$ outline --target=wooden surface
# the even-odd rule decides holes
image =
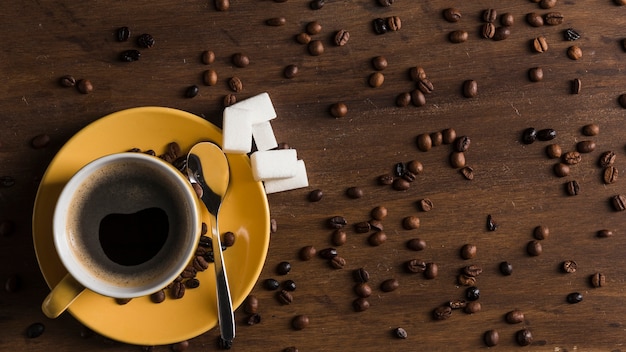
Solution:
[[[531,1],[398,1],[385,9],[372,0],[328,1],[321,10],[311,10],[306,0],[284,2],[232,0],[230,10],[218,13],[211,1],[152,1],[123,1],[16,1],[5,4],[1,13],[0,176],[13,176],[15,185],[0,189],[0,221],[15,223],[15,231],[0,238],[0,278],[3,284],[16,275],[22,283],[15,292],[0,291],[0,351],[137,351],[141,349],[86,332],[68,313],[53,321],[42,315],[39,304],[49,291],[39,271],[33,249],[30,220],[39,179],[62,144],[88,123],[117,110],[146,105],[168,106],[192,112],[219,124],[228,77],[239,76],[245,87],[238,100],[267,91],[272,97],[279,118],[271,122],[278,139],[294,147],[307,166],[310,187],[268,196],[272,217],[277,223],[263,272],[253,292],[259,298],[262,323],[247,327],[242,309],[236,311],[238,332],[233,351],[279,351],[294,345],[301,351],[455,351],[487,349],[481,336],[491,328],[500,332],[499,350],[560,351],[620,351],[626,341],[625,214],[613,210],[608,198],[626,191],[623,180],[605,186],[597,162],[602,151],[615,150],[619,172],[625,171],[624,111],[616,100],[626,89],[624,70],[626,55],[619,42],[625,36],[626,8],[607,0],[595,1],[559,0],[555,8],[546,11]],[[519,136],[526,127],[553,128],[564,151],[574,150],[577,140],[592,139],[599,146],[564,178],[555,177],[544,151],[547,141],[523,146]],[[416,135],[451,128],[473,140],[466,159],[476,172],[470,182],[448,165],[449,144],[421,153],[415,146]],[[464,288],[455,283],[460,268],[476,263],[485,269],[478,280],[483,311],[470,315],[455,310],[450,320],[434,321],[431,313],[436,307],[463,296]],[[337,214],[348,218],[348,242],[337,249],[348,265],[342,270],[331,269],[323,259],[298,260],[298,250],[308,244],[320,249],[333,246],[325,220]],[[407,70],[422,65],[436,88],[423,107],[396,107],[395,96],[415,89]],[[392,171],[395,162],[422,161],[425,170],[406,192],[376,184],[377,176]],[[498,42],[480,38],[481,12],[489,7],[515,16],[510,38]],[[350,225],[369,219],[369,211],[380,204],[390,210],[384,225],[389,240],[378,248],[368,245],[367,234],[355,234]],[[116,42],[114,32],[120,26],[130,26],[133,36],[150,32],[157,41],[136,63],[119,62],[118,55],[135,44]],[[354,313],[351,270],[362,267],[371,272],[371,309]],[[293,39],[311,20],[321,22],[325,54],[315,57]],[[297,282],[293,303],[283,307],[260,283],[269,277]],[[439,264],[439,275],[434,281],[402,271],[404,261],[415,258]],[[526,13],[559,11],[566,17],[562,25],[533,28],[525,21]],[[536,225],[549,226],[552,235],[543,241],[543,255],[531,258],[524,249]],[[203,50],[214,50],[219,83],[212,87],[202,85],[201,75],[208,67],[199,61]],[[372,58],[380,54],[389,59],[382,88],[368,87]],[[91,80],[96,90],[86,95],[59,86],[58,79],[66,74]],[[377,36],[372,29],[372,19],[394,15],[401,17],[402,29]],[[217,328],[189,341],[189,351],[216,350]],[[461,96],[461,84],[469,78],[478,81],[479,95],[471,100]],[[519,348],[513,336],[524,327],[533,332],[533,345]],[[539,34],[547,37],[550,49],[542,54],[533,53],[529,42]],[[348,104],[348,115],[337,120],[329,115],[328,107],[339,100]],[[456,5],[464,15],[458,24],[444,21],[441,10]],[[517,307],[527,315],[523,324],[506,324],[503,315]],[[299,313],[310,316],[310,326],[298,332],[290,328],[290,320]],[[462,260],[458,253],[464,243],[476,243],[479,252],[474,260]],[[25,337],[25,329],[34,322],[44,322],[46,333],[32,340]],[[340,48],[331,44],[335,31],[346,28],[351,34],[348,44]],[[406,250],[405,241],[419,236],[429,245],[422,253]],[[454,45],[446,39],[450,30],[468,30],[468,42]],[[251,63],[247,68],[235,68],[229,58],[238,51],[248,55]],[[419,230],[403,230],[400,220],[411,214],[421,218]],[[568,197],[562,185],[571,179],[580,182],[580,195]],[[598,271],[606,275],[606,287],[592,288],[588,276]],[[378,286],[389,277],[399,280],[400,288],[384,294]],[[31,138],[47,133],[52,139],[44,149],[33,149]],[[561,261],[576,260],[578,272],[566,275],[558,269]],[[574,43],[583,49],[582,60],[569,60],[565,50]],[[545,76],[542,82],[529,82],[527,70],[542,66]],[[433,211],[421,213],[414,203],[428,196],[435,204]],[[580,128],[590,122],[600,125],[600,135],[584,137]],[[289,276],[279,277],[274,270],[281,260],[293,263]],[[282,76],[284,66],[298,64],[300,74],[290,81]],[[497,264],[506,259],[514,265],[513,276],[500,275]],[[572,27],[582,35],[575,43],[564,41],[563,30]],[[322,202],[309,203],[307,194],[317,187],[325,192]],[[201,93],[191,100],[182,96],[187,86],[198,83]],[[350,186],[362,187],[362,199],[349,199],[344,192]],[[581,292],[585,299],[579,304],[567,304],[565,297],[572,292]],[[495,232],[486,231],[486,218],[490,213],[500,226]],[[266,26],[266,19],[284,15],[285,26]],[[570,80],[581,78],[582,93],[570,94]],[[408,332],[407,340],[396,339],[391,332],[401,326]],[[612,238],[596,238],[596,231],[607,228],[616,232]],[[155,351],[170,351],[170,346],[156,346]]]

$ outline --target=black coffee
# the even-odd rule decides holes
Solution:
[[[168,236],[169,222],[167,214],[162,208],[152,207],[130,214],[114,213],[106,215],[100,222],[99,231],[99,241],[106,256],[113,261],[121,265],[130,266],[138,265],[148,261],[156,255],[166,242]]]

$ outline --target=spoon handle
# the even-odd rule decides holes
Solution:
[[[230,345],[235,336],[235,330],[234,313],[232,307],[232,301],[227,276],[225,269],[220,234],[218,228],[217,216],[209,211],[210,215],[213,242],[214,262],[216,280],[217,302],[219,324],[221,337],[224,343]]]

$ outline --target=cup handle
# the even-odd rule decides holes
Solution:
[[[64,312],[74,301],[77,298],[85,291],[85,287],[81,284],[68,273],[51,291],[42,303],[42,312],[49,318],[55,319]]]

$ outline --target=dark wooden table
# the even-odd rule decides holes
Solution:
[[[189,111],[219,125],[228,78],[238,75],[245,86],[238,99],[269,91],[279,117],[271,122],[278,139],[296,148],[308,171],[310,187],[267,196],[276,225],[265,266],[253,292],[260,301],[261,323],[248,327],[243,309],[236,310],[238,333],[232,351],[279,351],[294,345],[301,351],[449,351],[486,349],[482,334],[491,329],[499,330],[501,350],[563,351],[620,351],[626,341],[625,213],[614,210],[609,198],[626,191],[623,180],[604,185],[598,159],[604,151],[615,151],[617,171],[625,172],[624,111],[617,98],[626,91],[622,38],[626,37],[626,8],[609,0],[593,1],[560,0],[551,10],[529,0],[452,2],[399,0],[385,8],[373,0],[327,1],[321,9],[312,10],[307,1],[231,1],[230,10],[219,12],[211,1],[152,1],[124,2],[16,1],[5,4],[1,14],[0,176],[9,177],[0,189],[0,280],[0,351],[139,351],[140,347],[120,343],[89,332],[68,313],[53,321],[41,314],[40,303],[50,290],[41,276],[33,248],[30,217],[39,181],[58,149],[85,125],[113,112],[137,106],[166,106]],[[450,145],[435,146],[428,153],[417,150],[415,136],[449,128],[472,139],[465,158],[476,174],[471,182],[449,165]],[[465,287],[456,283],[459,271],[469,263],[483,266],[478,282],[482,311],[471,315],[456,309],[448,320],[434,321],[432,310],[464,295]],[[320,258],[301,262],[297,252],[308,244],[320,249],[333,246],[326,220],[335,214],[348,218],[348,243],[336,248],[348,264],[336,271]],[[555,177],[544,147],[557,142],[564,151],[573,151],[580,140],[593,140],[598,146],[564,177]],[[416,89],[407,72],[415,66],[422,66],[435,87],[423,106],[396,107],[396,95]],[[425,169],[405,192],[377,184],[378,175],[392,172],[396,163],[419,159]],[[491,7],[514,16],[510,37],[499,42],[480,37],[482,11]],[[388,240],[378,248],[368,245],[367,234],[356,234],[351,225],[368,220],[371,208],[385,205],[390,215],[383,221]],[[371,273],[370,309],[355,313],[352,270],[363,267]],[[297,282],[292,305],[281,305],[261,283],[270,277]],[[313,56],[294,38],[312,21],[320,21],[322,32],[313,36],[326,46],[323,55]],[[120,62],[121,51],[136,48],[134,38],[141,33],[152,33],[157,43],[135,63]],[[403,263],[412,258],[437,263],[440,275],[433,280],[403,271]],[[554,129],[558,135],[552,142],[521,143],[521,132],[528,127]],[[372,58],[381,55],[388,59],[384,84],[376,89],[368,86]],[[531,27],[525,19],[529,12],[544,14],[556,10],[564,16],[562,25]],[[525,250],[538,224],[551,229],[540,256],[530,256]],[[216,350],[217,328],[190,340],[188,351]],[[58,84],[64,74],[91,81],[95,91],[87,95]],[[378,36],[373,30],[373,19],[399,16],[402,28]],[[290,320],[297,314],[308,314],[311,324],[301,332],[290,328]],[[531,346],[519,347],[514,334],[525,327],[535,336]],[[503,316],[515,307],[526,313],[523,324],[508,324]],[[455,5],[464,15],[458,23],[446,22],[441,11]],[[465,243],[474,243],[479,251],[473,260],[463,260],[458,252]],[[418,253],[405,248],[406,240],[418,237],[426,241],[428,248]],[[472,79],[478,83],[478,97],[464,98],[462,82]],[[349,114],[339,119],[328,114],[330,105],[345,101]],[[202,84],[202,73],[210,67],[218,73],[218,85],[210,87]],[[42,336],[28,339],[24,331],[35,321],[47,326]],[[548,52],[534,53],[530,42],[542,34],[548,40]],[[422,219],[419,230],[403,230],[402,218],[412,215]],[[234,68],[230,57],[239,51],[250,57],[247,68]],[[124,25],[132,30],[131,42],[117,43],[115,30]],[[469,32],[466,43],[452,44],[447,35],[456,29]],[[351,36],[346,46],[333,45],[335,31],[347,29]],[[598,271],[606,275],[606,287],[592,288],[589,277]],[[280,261],[289,261],[294,268],[285,278],[274,272]],[[380,283],[389,278],[398,279],[399,289],[382,293]],[[217,59],[208,67],[199,60],[203,50],[214,50]],[[584,136],[580,129],[591,122],[601,127],[598,136]],[[576,273],[562,273],[560,264],[571,259],[579,264]],[[581,187],[578,196],[567,195],[564,184],[576,180]],[[531,83],[527,70],[542,67],[544,80]],[[503,260],[514,264],[513,275],[503,276],[497,268]],[[51,139],[43,148],[32,148],[32,138],[44,134]],[[346,197],[346,188],[356,186],[365,192],[360,200]],[[575,44],[584,52],[580,60],[569,59],[566,50]],[[293,80],[283,77],[284,67],[296,64],[300,72]],[[435,204],[430,212],[422,212],[415,203],[427,197]],[[313,203],[306,199],[312,189],[324,190],[323,200]],[[283,16],[287,23],[281,27],[267,26],[266,19]],[[585,299],[577,304],[568,304],[566,295],[579,291]],[[581,34],[575,43],[563,39],[567,27]],[[184,98],[186,87],[196,84],[200,89],[196,98]],[[583,83],[580,94],[570,93],[570,82],[577,78]],[[403,327],[409,335],[405,340],[392,336],[394,328]],[[486,228],[488,214],[500,225],[495,232]],[[603,228],[615,232],[609,239],[595,236]],[[155,346],[155,351],[167,351],[171,346]]]

